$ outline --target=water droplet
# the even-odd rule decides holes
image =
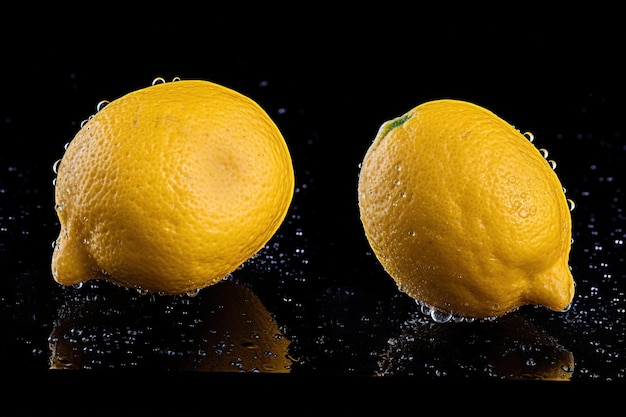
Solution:
[[[553,170],[556,169],[557,164],[556,161],[552,160],[548,160],[548,162]]]
[[[186,294],[189,297],[195,297],[199,294],[200,290],[199,287],[198,289],[187,291]]]
[[[534,135],[530,132],[528,131],[522,134],[532,143],[534,140]]]
[[[151,85],[153,86],[159,84],[165,83],[166,82],[164,78],[162,77],[157,77],[153,79]]]
[[[408,233],[408,235],[412,237],[416,235],[415,231],[413,230],[409,230]]]
[[[430,315],[431,310],[430,306],[429,306],[422,302],[418,301],[415,302],[417,303],[421,313],[425,315]]]
[[[567,199],[567,203],[569,207],[569,210],[572,211],[574,210],[576,206],[575,202],[571,199]]]
[[[98,112],[100,111],[110,103],[108,100],[101,100],[96,106],[96,112]]]
[[[451,320],[453,316],[451,313],[449,313],[436,309],[431,309],[430,315],[433,320],[434,321],[438,323],[445,323]]]
[[[52,168],[53,172],[56,174],[58,173],[58,169],[61,162],[61,159],[59,159],[55,161]]]
[[[178,76],[176,76],[172,78],[172,82],[176,82],[181,80],[182,79]]]
[[[545,148],[541,148],[540,150],[539,148],[539,151],[542,155],[544,159],[547,159],[549,154],[549,153]]]

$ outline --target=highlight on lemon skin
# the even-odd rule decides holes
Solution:
[[[170,83],[158,78],[151,86],[131,92],[115,100],[99,102],[96,114],[88,119],[68,145],[62,159],[55,166],[55,207],[60,223],[60,231],[53,250],[51,267],[54,280],[64,285],[73,285],[96,279],[101,279],[146,292],[166,294],[182,294],[195,291],[222,280],[263,248],[281,226],[292,201],[295,179],[290,152],[282,134],[268,114],[252,99],[224,86],[204,80],[181,80],[177,78]]]
[[[574,297],[574,281],[568,264],[571,245],[571,201],[567,197],[556,173],[554,160],[547,160],[547,151],[535,147],[530,133],[522,134],[518,129],[485,108],[463,100],[441,99],[420,104],[396,119],[383,123],[363,158],[358,179],[358,207],[365,235],[377,259],[401,290],[416,300],[425,311],[438,321],[446,321],[452,318],[479,319],[498,317],[525,305],[540,305],[556,311],[566,310]]]

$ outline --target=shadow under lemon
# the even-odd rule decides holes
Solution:
[[[417,317],[404,323],[400,336],[389,340],[387,349],[380,355],[378,375],[415,375],[419,376],[463,378],[472,375],[488,378],[514,380],[535,380],[570,381],[574,371],[574,356],[554,338],[516,313],[510,313],[493,321],[455,322],[437,323],[428,318]]]
[[[249,287],[230,280],[225,280],[200,291],[196,296],[170,296],[142,295],[104,283],[92,283],[93,291],[82,289],[59,310],[59,316],[49,337],[50,357],[50,369],[136,369],[226,372],[250,372],[289,373],[294,362],[289,355],[290,341],[282,333],[273,317]]]

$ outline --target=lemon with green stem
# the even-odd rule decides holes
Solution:
[[[575,284],[569,266],[572,232],[570,207],[559,179],[540,151],[516,128],[484,107],[463,100],[441,99],[420,104],[405,114],[383,124],[364,156],[358,179],[358,202],[360,217],[366,237],[376,257],[401,290],[424,305],[444,314],[469,318],[498,317],[525,305],[541,305],[557,311],[566,310],[573,300]]]

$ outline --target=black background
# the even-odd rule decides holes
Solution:
[[[89,385],[115,379],[121,397],[132,397],[134,383],[143,384],[147,372],[154,391],[185,386],[195,403],[205,386],[275,394],[279,400],[304,391],[304,384],[314,384],[326,396],[355,400],[344,391],[348,385],[365,392],[416,390],[425,380],[437,389],[449,389],[449,382],[487,382],[489,390],[510,384],[494,384],[488,372],[477,368],[482,352],[455,351],[456,337],[489,336],[485,327],[450,328],[441,335],[426,333],[431,339],[413,350],[426,356],[407,363],[399,359],[396,377],[371,378],[388,340],[402,337],[407,321],[420,315],[414,303],[399,293],[372,256],[359,224],[356,200],[358,166],[381,123],[425,101],[445,97],[469,100],[488,108],[519,128],[534,132],[536,146],[547,148],[569,197],[576,202],[571,266],[577,283],[577,297],[568,315],[524,307],[513,315],[547,333],[574,354],[576,369],[568,386],[619,384],[626,375],[624,233],[624,70],[623,55],[625,32],[617,10],[586,7],[548,10],[510,5],[499,9],[447,4],[429,7],[387,4],[370,9],[299,3],[293,6],[245,5],[220,6],[160,5],[131,10],[113,5],[66,9],[56,5],[29,11],[6,7],[2,16],[2,62],[0,72],[0,256],[3,341],[1,348],[9,373],[20,381],[15,391],[32,389],[51,397],[58,387],[72,387],[84,399]],[[156,77],[210,80],[232,88],[256,100],[274,118],[292,151],[298,188],[290,216],[275,239],[276,256],[285,255],[278,267],[266,269],[260,262],[241,272],[238,279],[251,287],[294,341],[294,356],[301,358],[287,381],[270,375],[208,375],[204,373],[165,372],[158,363],[138,363],[136,372],[115,368],[116,356],[102,359],[114,371],[48,372],[47,338],[60,306],[82,297],[79,290],[58,288],[49,274],[51,244],[59,230],[53,207],[52,167],[85,118],[94,113],[97,101],[113,99],[148,84]],[[437,354],[420,352],[423,347],[441,350]],[[92,291],[124,291],[96,286]]]

